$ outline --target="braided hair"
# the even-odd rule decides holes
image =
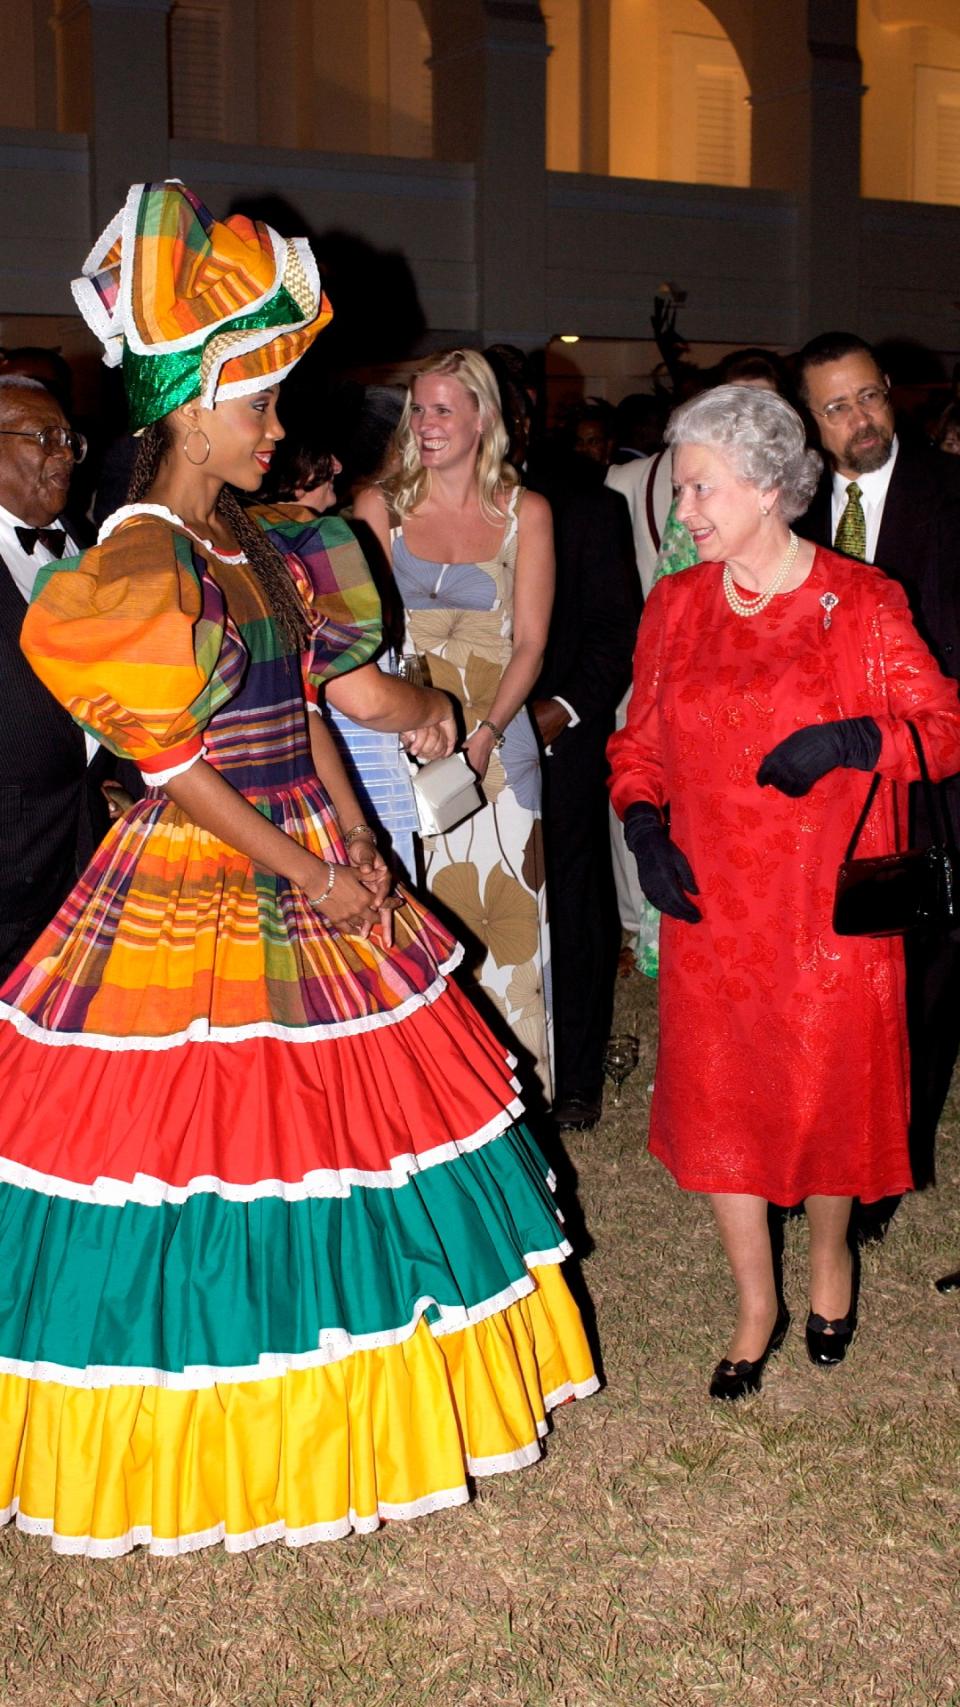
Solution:
[[[283,637],[291,648],[302,651],[309,641],[310,629],[303,605],[283,557],[244,509],[233,489],[225,485],[221,488],[217,502],[217,513],[226,523],[259,583]],[[138,503],[146,498],[165,458],[172,452],[174,441],[166,419],[147,426],[140,438],[138,452],[129,483],[127,503]]]

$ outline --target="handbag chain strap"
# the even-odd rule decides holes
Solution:
[[[910,733],[917,755],[929,822],[937,842],[953,848],[952,828],[948,814],[944,813],[941,800],[934,790],[930,778],[923,745],[915,724],[907,719],[906,725]],[[882,780],[880,773],[874,772],[865,801],[857,820],[845,856],[845,862],[851,861]]]

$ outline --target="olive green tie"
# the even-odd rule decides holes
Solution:
[[[864,513],[861,503],[861,489],[856,482],[852,482],[846,487],[847,503],[839,522],[834,543],[835,549],[860,560],[866,560],[866,529]]]

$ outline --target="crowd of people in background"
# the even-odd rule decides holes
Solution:
[[[738,1325],[710,1386],[719,1398],[754,1390],[790,1319],[773,1270],[767,1207],[806,1201],[811,1230],[810,1357],[823,1364],[840,1361],[856,1325],[856,1282],[847,1244],[852,1203],[857,1238],[881,1238],[902,1191],[933,1180],[935,1136],[960,1044],[960,947],[951,936],[909,938],[904,999],[910,1043],[909,1154],[897,1014],[856,1005],[898,965],[897,949],[868,954],[852,984],[821,975],[823,895],[784,857],[765,917],[747,925],[757,894],[726,909],[733,936],[698,930],[695,966],[679,950],[699,921],[697,878],[734,890],[756,857],[747,801],[711,805],[712,829],[685,784],[721,762],[722,738],[695,758],[713,695],[720,721],[740,664],[714,645],[712,606],[695,566],[722,559],[750,593],[806,587],[804,598],[844,603],[882,640],[885,698],[852,666],[836,691],[835,750],[792,769],[777,758],[785,726],[823,723],[800,678],[783,715],[761,716],[757,736],[771,748],[764,781],[783,792],[781,851],[790,844],[797,796],[834,769],[844,782],[822,832],[836,856],[861,769],[914,778],[902,718],[924,723],[953,831],[960,835],[960,731],[954,687],[960,668],[960,404],[957,378],[921,410],[899,418],[883,355],[853,333],[825,332],[791,358],[760,348],[737,349],[700,371],[670,325],[651,389],[621,398],[570,398],[548,422],[542,367],[512,346],[447,352],[420,362],[406,387],[329,381],[280,395],[284,431],[256,497],[290,522],[338,515],[362,549],[382,600],[383,638],[376,657],[327,681],[316,706],[358,806],[394,873],[423,894],[467,950],[463,978],[474,1003],[514,1057],[527,1100],[560,1129],[589,1130],[602,1116],[604,1059],[618,970],[663,977],[662,1031],[651,1145],[686,1187],[710,1193],[739,1294]],[[110,819],[143,790],[137,775],[82,733],[31,677],[16,642],[35,579],[123,512],[138,447],[133,438],[74,426],[70,367],[55,350],[6,350],[0,369],[0,528],[5,766],[0,796],[10,807],[0,834],[0,972],[8,975],[69,894]],[[797,977],[812,979],[801,1026],[766,974],[765,1112],[741,1107],[743,1034],[728,1023],[739,930],[777,959],[776,924],[786,908],[809,915]],[[866,1053],[877,1097],[855,1097],[845,1129],[859,1162],[823,1156],[817,1131],[797,1132],[800,1089],[788,1063],[819,1057],[823,1094],[836,1100],[850,1046]],[[416,768],[457,748],[482,789],[475,810],[443,832],[424,831],[418,818]],[[700,707],[683,745],[671,745],[670,720],[683,724],[684,694]],[[910,834],[922,846],[935,832],[913,800]],[[762,1158],[778,1119],[788,1124],[773,1168]],[[715,479],[735,495],[719,523],[711,504]],[[780,662],[807,644],[800,630],[778,640]],[[656,648],[675,648],[666,700]],[[716,826],[727,809],[733,817],[716,872]],[[731,580],[726,602],[742,618],[755,614]],[[737,688],[755,706],[756,671]],[[614,766],[614,813],[608,804],[608,747]]]
[[[657,324],[662,358],[646,390],[619,399],[566,396],[548,420],[542,364],[509,345],[464,355],[470,374],[429,361],[413,388],[339,380],[293,390],[282,408],[288,427],[261,494],[272,501],[345,516],[361,537],[384,603],[387,635],[376,669],[394,676],[411,663],[455,703],[464,753],[487,790],[486,812],[430,843],[420,836],[411,773],[393,734],[369,726],[375,711],[359,678],[345,692],[354,716],[330,694],[324,710],[366,812],[377,821],[398,871],[424,883],[470,944],[479,997],[493,1023],[506,1027],[560,1127],[589,1127],[599,1118],[616,968],[658,973],[660,918],[638,886],[636,867],[606,796],[605,743],[626,718],[633,646],[641,608],[656,581],[697,562],[696,546],[676,509],[664,428],[676,403],[729,383],[772,391],[805,412],[813,445],[824,438],[808,379],[828,369],[815,341],[793,359],[759,347],[731,351],[711,370],[695,367],[672,322]],[[958,669],[947,575],[960,472],[944,453],[960,453],[958,377],[900,421],[897,442],[883,359],[853,336],[842,339],[837,361],[862,364],[882,390],[880,452],[900,463],[897,486],[917,494],[895,537],[890,520],[879,552],[875,526],[859,552],[907,583],[915,616],[948,674]],[[513,490],[518,508],[501,540],[478,485],[478,558],[470,564],[471,539],[432,540],[426,512],[406,522],[392,494],[431,460],[411,409],[414,390],[462,391],[464,382],[490,425],[469,475]],[[913,1167],[921,1182],[931,1178],[933,1137],[960,1039],[954,944],[938,945],[935,967],[911,970],[914,1087]],[[97,422],[87,424],[94,455],[73,457],[70,547],[81,547],[125,500],[136,443]],[[2,352],[2,374],[41,384],[60,420],[74,420],[72,370],[58,351],[32,347]],[[104,829],[114,789],[137,789],[127,769],[102,752],[84,791],[86,823]],[[542,499],[555,545],[556,584],[530,599],[527,534]],[[11,939],[6,965],[62,897],[67,871],[39,889],[40,911],[8,903],[0,927]],[[819,493],[799,528],[827,543],[836,541]],[[80,867],[92,846],[86,825],[76,837]],[[434,562],[446,597],[428,580]]]

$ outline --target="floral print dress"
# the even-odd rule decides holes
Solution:
[[[528,712],[522,708],[506,727],[503,748],[493,751],[483,786],[487,806],[447,834],[422,839],[426,885],[466,948],[468,966],[488,1005],[513,1034],[522,1066],[536,1072],[546,1099],[552,1099],[552,1031],[549,997],[549,947],[541,821],[541,776],[539,750]],[[517,550],[519,489],[513,490],[503,540],[496,558],[483,562],[441,563],[417,557],[409,550],[400,527],[391,529],[393,571],[406,616],[406,646],[424,660],[424,676],[436,687],[455,696],[462,705],[468,735],[489,713],[512,651],[514,582]]]

